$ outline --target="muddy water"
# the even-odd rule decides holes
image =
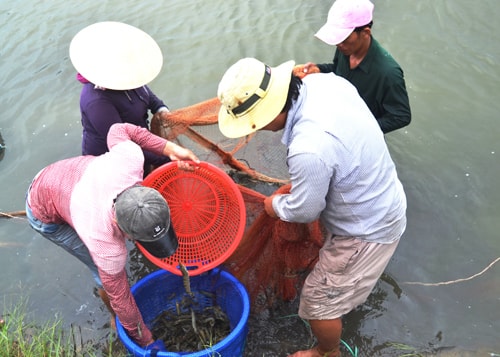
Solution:
[[[411,285],[406,282],[435,283],[463,279],[479,273],[500,255],[500,203],[500,130],[498,124],[500,81],[500,38],[496,26],[500,13],[500,2],[493,0],[474,2],[462,0],[376,0],[374,35],[404,67],[413,115],[413,124],[386,137],[408,197],[408,228],[385,274],[366,304],[346,317],[343,339],[351,346],[358,346],[361,356],[397,356],[413,353],[435,353],[441,356],[485,356],[500,352],[500,279],[498,263],[470,280],[435,286]],[[157,39],[165,58],[163,70],[150,86],[174,110],[215,96],[218,82],[227,67],[242,57],[251,56],[275,65],[287,60],[325,62],[331,60],[333,49],[312,37],[326,17],[331,1],[307,2],[281,0],[244,2],[173,0],[166,5],[156,1],[125,2],[116,0],[75,2],[56,0],[45,2],[21,0],[13,2],[0,1],[0,13],[2,17],[0,61],[2,90],[0,97],[0,132],[6,147],[0,154],[0,212],[23,210],[24,194],[31,179],[40,168],[54,161],[79,154],[81,133],[78,103],[80,86],[68,57],[68,44],[78,30],[94,22],[108,20],[123,21],[141,28]],[[107,315],[99,299],[94,296],[91,275],[73,258],[35,234],[23,219],[1,219],[0,224],[0,284],[3,300],[8,301],[27,295],[33,316],[41,320],[61,316],[67,329],[74,325],[82,344],[106,345],[109,333]],[[247,350],[248,356],[282,356],[313,344],[306,325],[295,316],[297,301],[251,317]],[[280,171],[282,166],[259,163],[271,152],[266,148],[279,145],[279,136],[256,136],[257,154],[244,150],[241,155],[257,168]],[[130,277],[133,283],[155,268],[131,247]]]

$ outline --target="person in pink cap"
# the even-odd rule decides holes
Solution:
[[[368,0],[336,0],[329,11],[327,21],[314,36],[330,45],[335,45],[336,49],[332,63],[316,64],[309,62],[305,64],[296,65],[293,74],[301,78],[312,73],[325,73],[332,72],[347,79],[357,88],[360,95],[366,103],[379,124],[384,134],[406,126],[411,123],[411,112],[405,82],[403,70],[395,60],[373,37],[371,32],[374,4]]]

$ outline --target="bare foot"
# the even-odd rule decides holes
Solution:
[[[298,351],[291,355],[288,355],[288,357],[323,357],[316,351],[318,350],[309,349],[311,350]]]
[[[335,352],[325,353],[324,354],[319,351],[317,347],[308,350],[300,351],[295,352],[294,354],[288,355],[288,357],[340,357],[340,353],[338,350],[335,354]]]

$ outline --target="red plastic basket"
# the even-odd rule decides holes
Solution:
[[[158,258],[151,255],[137,242],[138,247],[148,260],[157,266],[181,276],[180,263],[186,266],[190,276],[194,276],[219,266],[234,252],[242,238],[246,224],[246,214],[244,200],[238,187],[234,182],[224,171],[209,163],[203,162],[193,171],[187,171],[179,169],[176,162],[170,162],[152,171],[143,181],[143,185],[154,188],[159,191],[168,203],[171,212],[171,222],[179,242],[179,246],[175,254],[167,258]]]

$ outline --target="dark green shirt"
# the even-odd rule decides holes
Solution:
[[[319,64],[318,67],[323,73],[332,72],[347,79],[357,88],[360,95],[364,100],[377,120],[383,132],[386,133],[408,125],[411,120],[411,112],[403,72],[400,66],[388,52],[372,37],[370,46],[366,56],[357,67],[351,70],[349,62],[349,57],[344,55],[337,49],[333,59],[333,63]]]

